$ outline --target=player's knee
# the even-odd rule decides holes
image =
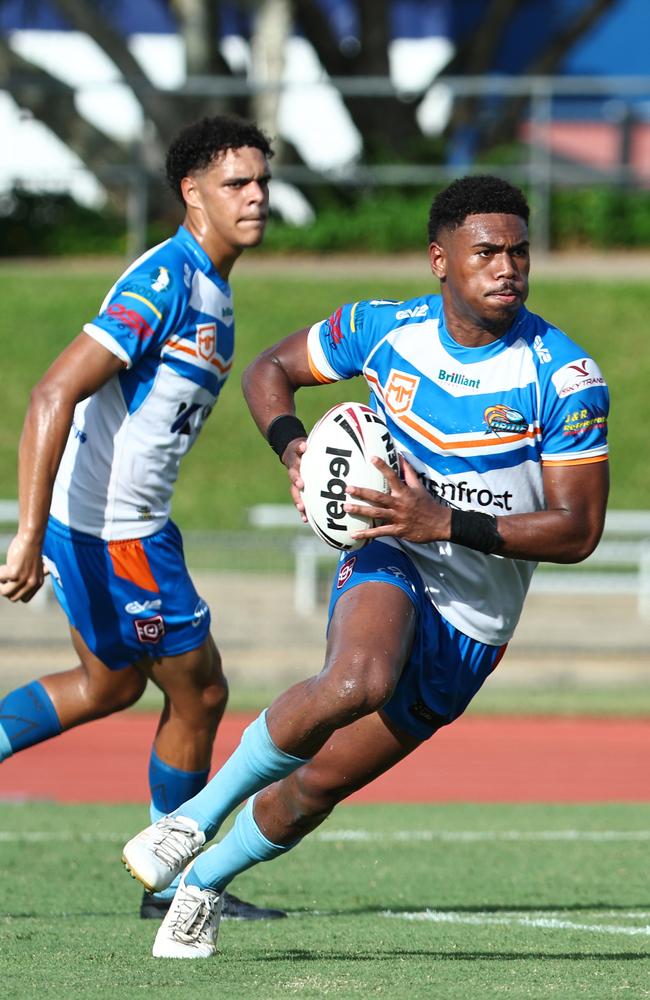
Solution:
[[[204,682],[200,687],[199,697],[201,705],[207,716],[217,724],[221,718],[226,707],[229,695],[229,686],[222,669],[222,663],[220,654],[214,643],[210,642],[206,651],[209,662],[209,666]]]
[[[345,797],[345,792],[338,781],[333,784],[315,764],[308,764],[295,772],[287,782],[287,793],[285,805],[291,818],[291,826],[297,836],[303,836],[324,821],[339,801]]]
[[[216,726],[219,722],[225,710],[228,701],[229,693],[229,688],[226,679],[221,675],[220,679],[216,680],[201,691],[199,697],[201,707],[205,714],[208,720]]]
[[[350,669],[349,661],[341,671],[335,668],[322,675],[322,681],[327,687],[327,699],[333,709],[334,721],[344,723],[373,713],[383,706],[392,694],[395,682],[390,665],[379,658],[368,656],[355,658],[354,668]]]
[[[112,676],[109,684],[99,681],[92,677],[87,677],[84,687],[84,693],[90,716],[93,717],[110,714],[127,708],[136,703],[144,692],[147,682],[146,677],[134,670],[128,669],[124,671],[116,671]]]

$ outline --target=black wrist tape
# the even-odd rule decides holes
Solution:
[[[308,437],[307,432],[303,424],[296,416],[289,414],[285,414],[277,417],[272,421],[267,430],[266,434],[267,440],[271,447],[276,453],[281,460],[284,453],[289,443],[297,438]]]
[[[451,542],[488,554],[494,553],[500,545],[502,540],[497,529],[495,516],[477,511],[452,509],[451,514]]]

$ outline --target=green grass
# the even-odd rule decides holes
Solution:
[[[239,381],[243,368],[260,350],[290,332],[326,316],[340,303],[364,296],[407,297],[435,287],[433,282],[409,281],[387,273],[385,277],[332,278],[290,273],[288,264],[286,277],[234,272],[233,284],[236,300],[238,348],[233,373],[214,414],[184,465],[175,497],[174,516],[183,528],[243,528],[246,508],[254,503],[288,501],[286,478],[278,462],[258,434],[241,397]],[[610,382],[613,400],[611,434],[613,480],[611,502],[613,508],[644,508],[650,495],[650,465],[642,459],[646,451],[644,420],[650,360],[646,342],[647,317],[650,313],[650,286],[647,282],[565,281],[534,280],[529,306],[563,328],[596,357]],[[68,271],[5,265],[0,271],[0,294],[3,305],[0,327],[6,370],[11,373],[4,386],[4,418],[0,432],[0,496],[16,494],[16,447],[31,387],[52,359],[94,313],[121,265]],[[299,412],[309,427],[332,402],[347,398],[366,399],[366,384],[356,380],[334,386],[303,390],[298,396]]]
[[[639,998],[650,995],[647,860],[650,804],[569,806],[527,805],[341,806],[320,830],[284,858],[246,873],[235,884],[242,896],[289,909],[289,920],[254,924],[225,922],[220,933],[220,954],[213,960],[189,963],[155,960],[149,956],[156,925],[138,920],[139,890],[118,864],[121,843],[144,822],[142,806],[4,805],[0,829],[5,870],[1,890],[0,979],[5,1000],[40,1000],[153,997],[158,1000],[309,997],[470,1000],[481,998]]]

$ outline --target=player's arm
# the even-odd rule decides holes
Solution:
[[[478,550],[519,559],[565,563],[580,562],[593,552],[601,536],[604,524],[609,482],[607,461],[583,464],[578,461],[559,466],[550,464],[543,467],[543,481],[547,506],[543,511],[494,517],[477,511],[456,511],[438,504],[426,491],[409,465],[404,463],[404,479],[400,480],[384,462],[375,460],[391,486],[389,495],[348,486],[351,501],[345,504],[346,511],[383,520],[382,525],[354,534],[358,538],[394,536],[417,542],[450,541]],[[355,504],[357,497],[371,504],[371,509]]]
[[[123,361],[85,333],[80,333],[56,359],[32,391],[19,445],[18,460],[19,506],[19,524],[17,532],[9,547],[5,564],[0,567],[0,594],[14,601],[28,601],[43,583],[41,550],[49,512],[54,481],[68,437],[76,404],[93,393],[124,367]]]
[[[609,487],[609,469],[607,460],[590,464],[575,463],[559,466],[543,465],[543,479],[547,509],[539,512],[498,517],[495,524],[502,540],[497,552],[508,557],[562,563],[577,563],[588,557],[596,548],[603,531]]]
[[[298,331],[261,353],[245,370],[242,377],[243,394],[254,420],[262,434],[276,451],[289,472],[292,496],[299,512],[304,515],[304,508],[298,492],[304,487],[299,473],[300,457],[304,451],[307,432],[295,414],[295,393],[300,387],[318,385],[319,381],[310,369],[307,342],[308,332],[306,328]]]

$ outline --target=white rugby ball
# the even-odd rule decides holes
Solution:
[[[309,524],[317,535],[329,545],[341,550],[352,550],[364,546],[365,540],[353,539],[352,532],[375,526],[375,520],[344,512],[343,506],[347,499],[346,486],[351,485],[387,493],[389,486],[383,474],[370,463],[370,458],[376,455],[398,472],[399,466],[396,452],[391,436],[383,419],[371,407],[355,402],[335,405],[316,423],[308,437],[305,452],[302,457],[300,471],[304,486],[301,495]],[[354,502],[359,504],[363,502],[355,498]]]

